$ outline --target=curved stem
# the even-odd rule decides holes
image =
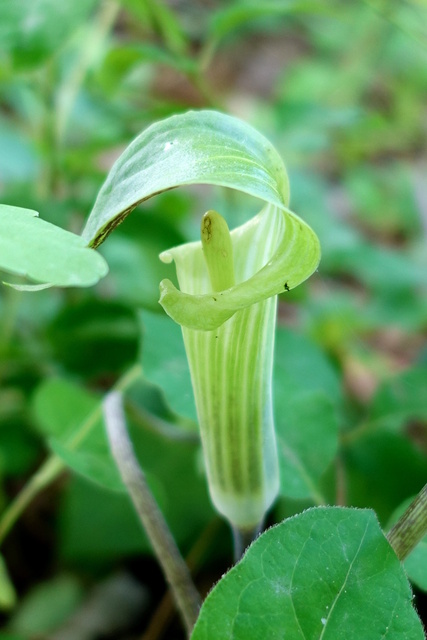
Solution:
[[[165,636],[175,614],[175,610],[171,592],[167,591],[152,616],[147,628],[143,634],[140,640],[157,640]],[[207,551],[214,543],[224,523],[220,518],[217,517],[209,523],[195,543],[186,557],[186,563],[193,575],[200,569],[201,563]]]
[[[136,458],[126,427],[121,394],[116,391],[108,394],[103,402],[106,427],[112,453],[136,510],[149,539],[168,582],[189,635],[197,619],[201,602],[200,597],[193,583],[187,566],[182,558],[166,522],[148,485],[144,474]]]
[[[402,562],[406,558],[427,533],[427,484],[426,484],[388,534],[387,537],[397,556]]]

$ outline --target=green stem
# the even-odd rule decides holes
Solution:
[[[44,489],[56,479],[63,470],[65,466],[61,459],[55,455],[51,455],[40,468],[31,478],[4,512],[0,520],[0,544],[2,543],[9,532],[24,511],[40,491]]]
[[[427,484],[426,484],[388,534],[387,538],[401,562],[406,558],[427,533]]]
[[[38,493],[44,489],[57,479],[60,474],[67,468],[62,459],[55,455],[51,455],[31,478],[14,499],[3,513],[0,519],[0,546],[16,522]],[[89,415],[81,425],[77,432],[67,444],[68,448],[75,449],[83,442],[93,427],[102,416],[102,404],[100,403]],[[129,369],[115,386],[115,390],[124,391],[141,375],[141,369],[140,365],[136,365]]]
[[[108,394],[104,401],[104,417],[112,454],[115,459],[124,483],[134,504],[136,510],[169,584],[189,636],[197,618],[201,603],[199,595],[193,583],[187,566],[181,555],[165,520],[149,487],[144,474],[136,458],[126,427],[121,394],[116,391]]]
[[[253,528],[249,529],[241,529],[237,527],[233,526],[231,527],[233,536],[233,540],[234,562],[237,563],[241,559],[247,548],[258,536],[261,532],[263,527],[263,522]]]

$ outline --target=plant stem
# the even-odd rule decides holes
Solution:
[[[9,505],[0,518],[0,546],[21,515],[36,496],[41,491],[51,484],[66,468],[65,463],[56,455],[51,455],[47,459],[34,475],[30,479]],[[102,416],[102,406],[100,403],[88,416],[83,422],[78,430],[67,444],[70,449],[76,449],[88,435],[92,428]],[[115,387],[118,391],[123,391],[129,387],[141,374],[141,369],[140,365],[136,365],[130,368],[117,383]]]
[[[153,496],[137,460],[126,427],[121,393],[114,391],[107,395],[103,403],[105,421],[112,454],[115,459],[124,483],[127,488],[136,510],[170,586],[187,631],[189,636],[196,621],[201,603],[200,597],[192,581],[188,568],[183,559],[161,512]]]
[[[57,478],[65,466],[61,459],[55,455],[51,455],[46,461],[32,477],[15,498],[4,512],[0,521],[0,545],[18,519],[39,492],[45,488]]]
[[[168,589],[152,616],[147,627],[140,640],[158,640],[166,635],[167,630],[170,625],[175,614],[175,609],[171,592]],[[186,557],[186,563],[193,575],[199,571],[203,559],[207,551],[217,538],[220,531],[224,523],[220,518],[217,517],[209,523],[195,543]]]
[[[388,534],[387,538],[390,544],[401,561],[405,560],[406,558],[427,533],[427,484],[426,484]]]
[[[261,533],[263,526],[263,522],[262,522],[253,529],[240,529],[234,526],[231,526],[233,537],[234,562],[237,563],[241,559],[247,548],[257,537]]]

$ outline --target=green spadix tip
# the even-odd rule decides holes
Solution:
[[[216,211],[210,210],[203,215],[201,226],[201,238],[204,255],[209,274],[211,285],[213,291],[222,291],[231,288],[235,283],[232,242],[228,226],[224,218]]]

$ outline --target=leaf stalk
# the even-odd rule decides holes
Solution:
[[[400,560],[404,561],[421,540],[427,533],[427,484],[426,484],[387,535],[388,540]]]

